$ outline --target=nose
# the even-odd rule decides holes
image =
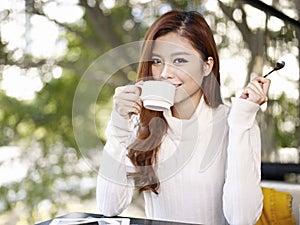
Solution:
[[[174,78],[174,72],[172,68],[172,65],[165,63],[162,71],[160,75],[160,78],[163,79],[169,79]]]

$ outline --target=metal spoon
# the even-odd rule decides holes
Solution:
[[[273,72],[281,69],[285,66],[285,62],[283,61],[279,62],[277,62],[274,68],[269,72],[263,76],[264,78],[271,74]]]

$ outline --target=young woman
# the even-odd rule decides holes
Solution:
[[[105,146],[97,184],[97,200],[100,212],[107,216],[118,215],[129,205],[136,187],[144,195],[146,216],[151,219],[155,219],[204,224],[255,224],[261,215],[263,199],[260,183],[260,132],[255,120],[256,114],[262,104],[267,101],[267,92],[271,81],[262,77],[254,78],[245,88],[241,97],[232,99],[231,109],[222,103],[220,88],[219,59],[212,32],[203,17],[198,12],[171,11],[158,18],[149,29],[145,36],[145,43],[142,48],[142,55],[138,71],[138,84],[119,87],[115,91],[112,117],[107,129],[107,142]],[[140,97],[143,80],[150,78],[156,80],[164,80],[176,86],[174,105],[170,110],[163,112],[152,111],[144,108]]]

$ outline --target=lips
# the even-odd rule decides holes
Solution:
[[[181,86],[183,84],[181,83],[174,83],[171,81],[167,80],[167,82],[171,83],[173,85],[177,88]]]

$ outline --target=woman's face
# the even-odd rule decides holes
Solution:
[[[200,87],[204,76],[206,75],[203,69],[207,63],[203,61],[200,55],[193,47],[188,40],[173,32],[172,32],[156,39],[153,48],[151,62],[152,60],[152,75],[155,80],[166,80],[176,86],[176,91],[174,105],[189,101],[195,105],[198,105],[202,94]]]

